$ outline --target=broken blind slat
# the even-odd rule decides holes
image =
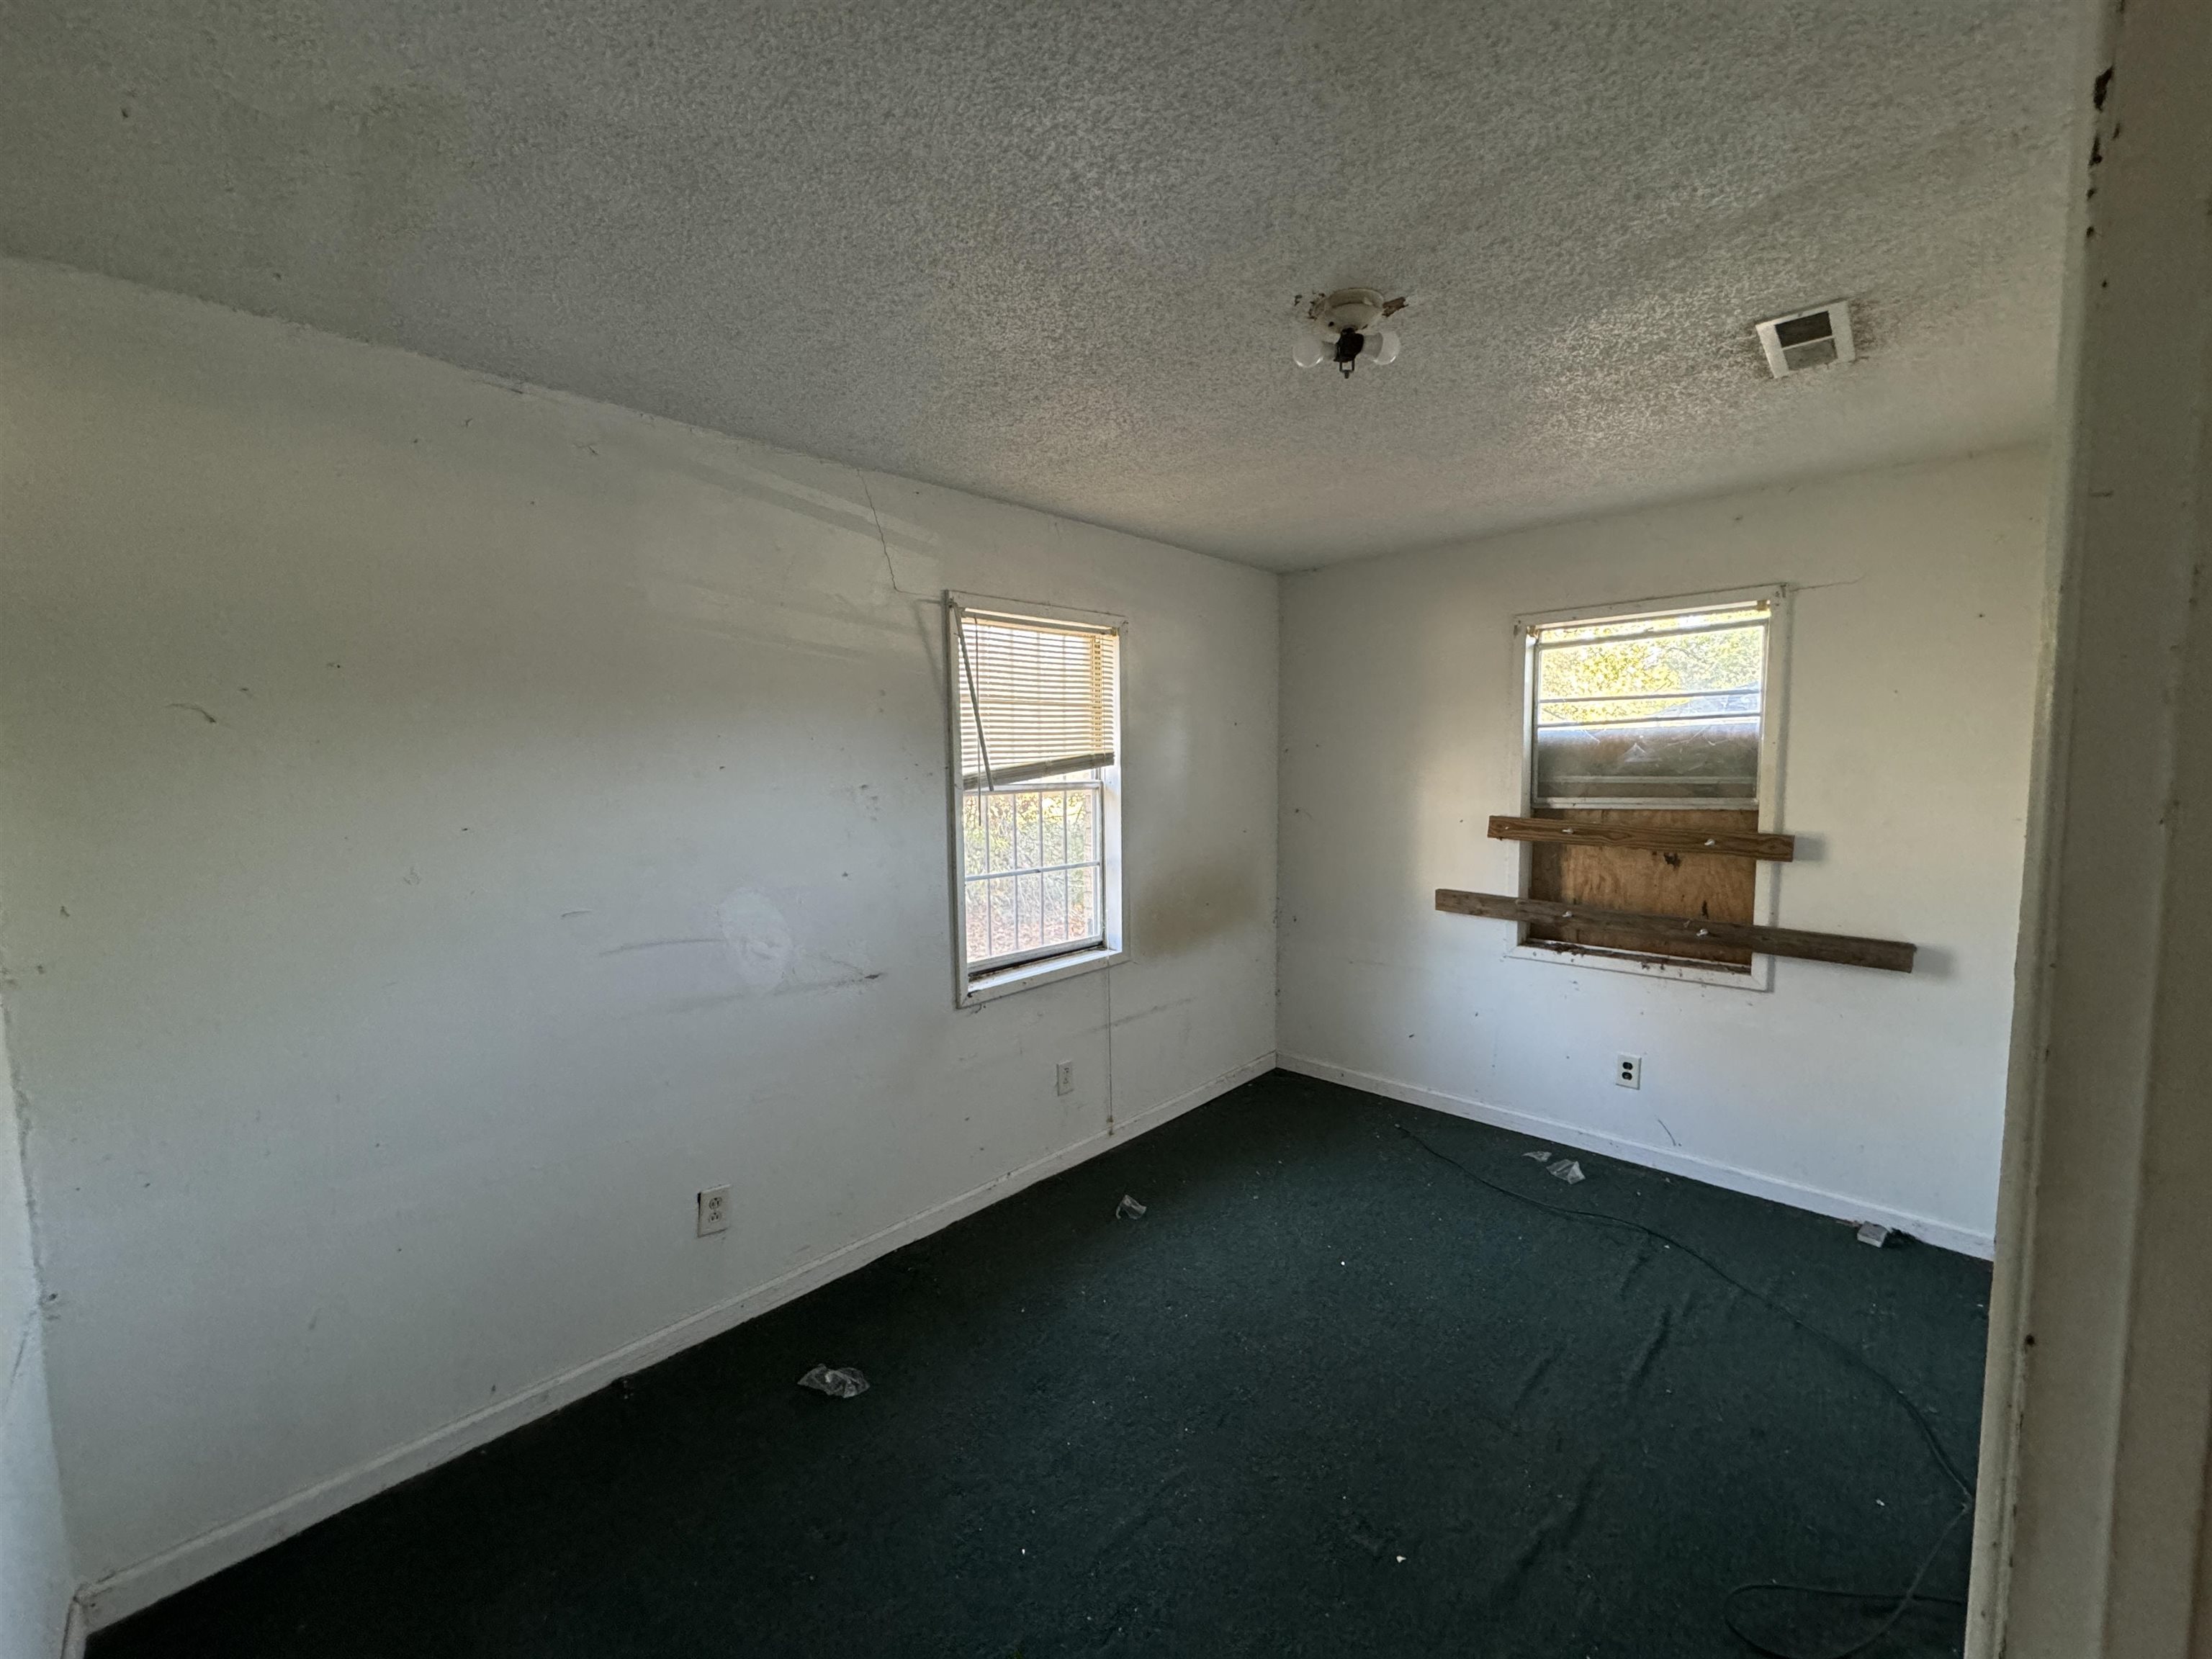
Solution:
[[[1115,693],[1118,638],[1109,630],[963,612],[960,617],[958,680],[962,779],[965,788],[994,787],[1113,764],[1115,759]]]

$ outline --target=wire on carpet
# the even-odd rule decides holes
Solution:
[[[1894,1380],[1843,1340],[1805,1320],[1777,1298],[1744,1282],[1701,1251],[1657,1229],[1627,1218],[1541,1199],[1493,1180],[1435,1146],[1401,1122],[1394,1124],[1400,1133],[1431,1156],[1485,1188],[1540,1211],[1643,1236],[1685,1255],[1729,1285],[1771,1310],[1842,1356],[1849,1364],[1875,1380],[1903,1407],[1923,1437],[1936,1464],[1965,1500],[1923,1557],[1912,1580],[1904,1591],[1864,1591],[1777,1580],[1753,1581],[1737,1585],[1723,1597],[1720,1616],[1730,1633],[1764,1659],[1854,1659],[1887,1636],[1915,1603],[1965,1606],[1964,1598],[1922,1593],[1921,1587],[1944,1544],[1973,1507],[1974,1488],[1947,1451],[1925,1413]],[[1763,1590],[1891,1605],[1887,1617],[1871,1633],[1846,1648],[1816,1656],[1796,1653],[1765,1644],[1741,1629],[1733,1613],[1738,1598]]]

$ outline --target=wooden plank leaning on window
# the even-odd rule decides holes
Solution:
[[[1751,924],[1667,916],[1586,907],[1578,904],[1439,888],[1435,896],[1436,908],[1444,912],[1525,923],[1570,932],[1577,926],[1615,931],[1628,930],[1663,941],[1730,945],[1759,953],[1903,972],[1911,972],[1917,946],[1908,943]]]
[[[1492,816],[1487,823],[1490,838],[1518,842],[1594,844],[1663,853],[1735,855],[1770,861],[1794,860],[1794,838],[1791,835],[1714,829],[1688,829],[1617,822],[1570,821],[1562,818]]]

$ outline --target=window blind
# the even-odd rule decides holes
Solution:
[[[1110,630],[962,611],[959,616],[957,675],[963,788],[992,788],[1115,763],[1115,708],[1118,637]]]

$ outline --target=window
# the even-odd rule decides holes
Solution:
[[[1526,621],[1528,815],[1570,820],[1705,829],[1771,830],[1775,746],[1767,695],[1777,658],[1774,624],[1780,595],[1768,592],[1669,609]],[[1747,858],[1539,842],[1526,848],[1523,890],[1528,896],[1615,910],[1751,922],[1765,909],[1765,867]],[[1730,945],[1656,942],[1632,930],[1569,922],[1528,928],[1525,944],[1545,951],[1625,959],[1623,965],[1697,968],[1695,977],[1748,976],[1753,953]]]
[[[955,922],[962,1003],[1109,961],[1119,949],[1119,625],[982,611],[950,605],[951,704],[957,760]]]

